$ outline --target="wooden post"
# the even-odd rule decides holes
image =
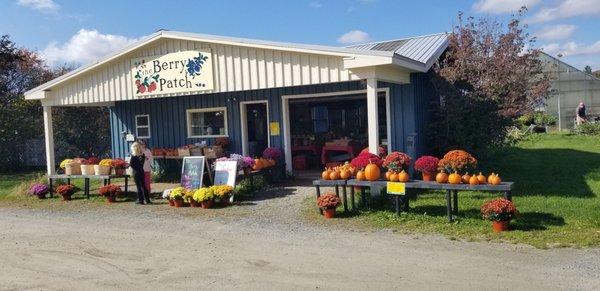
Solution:
[[[377,79],[373,78],[367,78],[367,108],[368,142],[369,152],[374,154],[378,154],[379,142],[379,120],[377,88]]]
[[[45,135],[45,144],[46,158],[47,174],[51,175],[55,174],[54,137],[53,133],[52,112],[52,107],[48,106],[43,106],[44,133]]]

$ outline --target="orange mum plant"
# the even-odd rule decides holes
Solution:
[[[438,166],[439,169],[447,172],[448,173],[459,172],[463,172],[470,169],[475,169],[477,166],[477,161],[472,155],[467,152],[463,150],[452,150],[445,154],[443,158],[439,161]]]

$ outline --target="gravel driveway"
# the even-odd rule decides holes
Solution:
[[[525,246],[494,243],[474,243],[449,240],[440,236],[418,235],[401,235],[387,231],[368,231],[307,223],[300,219],[298,204],[313,190],[306,187],[286,187],[272,192],[278,195],[242,205],[218,210],[174,209],[164,205],[138,206],[131,203],[86,209],[49,210],[6,207],[0,209],[0,289],[171,289],[393,289],[433,289],[550,290],[600,290],[600,249],[562,249],[540,250]]]

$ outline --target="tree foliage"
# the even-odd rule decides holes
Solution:
[[[530,111],[548,96],[550,84],[548,76],[543,73],[541,63],[538,58],[539,50],[531,49],[535,39],[530,37],[520,20],[526,10],[524,8],[504,26],[497,21],[486,18],[475,19],[459,13],[458,24],[449,36],[449,47],[442,59],[433,67],[432,80],[441,98],[431,132],[433,140],[440,151],[456,148],[462,148],[473,151],[483,150],[490,145],[501,143],[504,139],[506,128],[517,117]]]
[[[47,67],[42,59],[34,52],[25,48],[17,47],[15,43],[10,40],[9,36],[5,35],[0,38],[0,171],[13,170],[19,169],[23,163],[23,152],[27,143],[33,139],[43,138],[43,121],[42,108],[39,101],[24,99],[24,93],[29,90],[71,70],[70,66],[53,69]],[[93,154],[100,155],[104,154],[109,150],[108,115],[106,108],[56,108],[54,118],[56,140],[55,138],[56,148],[65,155],[84,155]],[[44,148],[34,150],[44,151]]]

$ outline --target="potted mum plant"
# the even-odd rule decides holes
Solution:
[[[255,161],[252,157],[248,156],[244,156],[242,160],[242,164],[241,166],[244,173],[246,175],[250,174],[254,165],[255,165]]]
[[[516,216],[518,212],[513,202],[503,198],[499,198],[487,202],[482,205],[481,211],[483,218],[492,221],[492,224],[494,232],[499,232],[508,230],[510,221]]]
[[[407,172],[411,162],[412,158],[406,154],[401,152],[393,152],[387,155],[383,161],[382,166],[386,168],[388,172],[393,173],[400,173],[403,171]]]
[[[33,184],[29,189],[29,194],[37,196],[40,199],[44,199],[46,198],[46,194],[49,193],[50,189],[47,184],[35,183],[37,184]]]
[[[351,160],[351,166],[357,170],[356,175],[356,180],[365,180],[374,181],[380,178],[381,173],[380,168],[383,162],[383,161],[378,155],[372,154],[368,152],[361,152],[357,157]]]
[[[112,169],[112,159],[103,159],[96,165],[94,165],[94,169],[95,175],[109,175]]]
[[[185,206],[184,205],[184,199],[187,195],[188,190],[182,187],[177,187],[173,189],[172,189],[169,194],[170,199],[173,201],[173,206],[177,207],[177,208]]]
[[[278,160],[282,157],[282,153],[280,149],[279,148],[271,147],[267,147],[263,152],[262,157],[270,162],[268,166],[274,166]]]
[[[463,150],[452,150],[445,154],[443,158],[438,162],[438,168],[448,173],[464,173],[469,170],[474,170],[477,166],[477,160],[469,153]]]
[[[113,160],[112,161],[112,167],[114,168],[115,174],[116,175],[121,176],[125,174],[125,170],[129,167],[129,165],[125,160],[118,158]]]
[[[105,197],[106,198],[108,203],[112,203],[116,201],[116,197],[122,193],[120,186],[112,184],[111,184],[104,186],[99,189],[99,193],[100,195]]]
[[[210,187],[214,190],[213,191],[215,200],[219,200],[218,201],[221,205],[225,206],[229,205],[230,198],[231,194],[233,191],[233,187],[232,187],[228,185],[215,185]]]
[[[335,211],[338,206],[341,205],[341,200],[339,197],[332,193],[327,193],[322,195],[317,198],[317,204],[319,208],[323,210],[324,217],[329,219],[335,217]]]
[[[63,201],[69,201],[72,199],[72,195],[78,190],[74,185],[68,184],[64,184],[56,187],[56,192],[60,195],[61,195]]]
[[[422,177],[423,181],[433,181],[438,168],[439,159],[435,157],[431,156],[422,156],[415,161],[414,168],[418,171],[422,173]]]
[[[213,203],[214,196],[214,192],[212,188],[208,187],[210,188],[200,188],[195,191],[193,195],[193,200],[194,200],[199,203],[202,208],[207,209],[212,207]]]

